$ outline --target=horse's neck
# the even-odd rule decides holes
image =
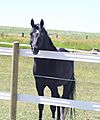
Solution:
[[[34,62],[36,66],[37,65],[39,69],[42,65],[43,68],[45,64],[46,66],[50,64],[51,62],[51,61],[46,59],[40,58],[42,59],[38,58],[34,58]],[[50,38],[49,38],[47,43],[44,44],[43,49],[39,49],[41,50],[48,51],[57,51],[56,47],[53,45],[53,43]]]
[[[48,46],[48,50],[53,51],[57,51],[56,47],[53,45],[53,43],[49,37],[48,38],[49,42]]]
[[[50,51],[57,51],[56,47],[54,45],[50,45],[48,49]]]

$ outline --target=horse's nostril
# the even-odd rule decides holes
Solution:
[[[39,49],[36,45],[33,49],[33,54],[36,54],[34,55],[38,54],[39,50]]]

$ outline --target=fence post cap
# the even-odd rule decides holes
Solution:
[[[16,41],[12,43],[16,44],[14,43],[20,43],[18,41]]]

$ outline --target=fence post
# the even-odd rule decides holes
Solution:
[[[12,120],[16,120],[16,116],[17,104],[17,90],[18,76],[18,68],[19,54],[19,43],[18,42],[14,42],[13,47],[12,62],[12,69],[11,73],[12,71],[11,75],[12,73],[11,80],[11,109],[10,107],[11,110],[10,115],[10,119]]]

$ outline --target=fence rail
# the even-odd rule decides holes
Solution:
[[[19,52],[19,56],[30,57],[44,58],[51,59],[65,60],[80,61],[87,62],[100,63],[100,55],[88,54],[74,53],[65,52],[61,52],[47,51],[43,51],[41,50],[38,55],[33,55],[30,49],[20,49]],[[12,55],[12,48],[8,48],[0,47],[0,55]]]
[[[71,100],[65,99],[55,98],[43,96],[34,96],[26,94],[18,94],[17,97],[17,101],[22,102],[35,103],[39,104],[37,103],[49,105],[53,105],[65,107],[76,108],[86,110],[100,111],[100,105],[99,103],[91,102],[86,102],[75,100]],[[0,99],[3,100],[11,100],[11,94],[7,92],[0,92]]]
[[[24,102],[40,103],[42,104],[53,105],[67,107],[76,108],[80,109],[89,110],[100,111],[100,103],[90,102],[86,102],[74,100],[70,100],[66,99],[55,98],[39,96],[35,96],[24,94],[17,94],[17,101]],[[30,57],[44,58],[49,59],[67,60],[77,61],[90,62],[96,63],[100,63],[100,56],[98,55],[85,54],[75,53],[60,52],[46,51],[40,51],[38,55],[33,55],[31,51],[32,50],[26,49],[27,50],[23,49],[19,49],[19,56]],[[8,55],[12,56],[13,54],[13,50],[12,48],[8,48],[0,47],[0,55]],[[0,92],[0,99],[5,100],[11,100],[12,96],[11,98],[11,93],[6,93]],[[16,111],[14,111],[15,115],[16,118]],[[12,118],[11,120],[17,120]],[[14,44],[16,44],[15,42]]]
[[[66,50],[70,51],[71,52],[75,52],[88,54],[95,54],[100,55],[100,52],[99,52],[95,50],[88,51],[84,50],[71,49],[66,48]],[[13,45],[13,43],[5,42],[0,42],[0,44],[5,45]],[[23,46],[26,47],[24,46],[29,47],[31,46],[28,44],[20,44],[20,46]],[[59,49],[59,48],[58,47],[58,49]]]

